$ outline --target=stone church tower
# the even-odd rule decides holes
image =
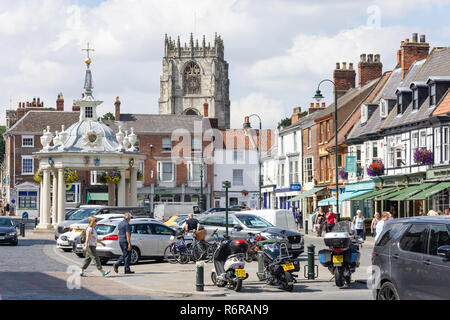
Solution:
[[[195,43],[191,32],[189,45],[181,46],[179,36],[176,42],[166,35],[164,46],[163,71],[160,80],[159,114],[174,114],[197,115],[218,119],[219,129],[230,129],[230,110],[229,91],[228,64],[224,59],[224,48],[223,41],[220,36],[215,35],[213,48],[210,43],[206,44],[204,35],[200,46],[197,39]]]

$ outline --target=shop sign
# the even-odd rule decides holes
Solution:
[[[345,161],[345,172],[352,173],[356,173],[356,156],[346,156]]]
[[[302,189],[302,188],[301,184],[291,184],[290,187],[291,191],[301,191]]]
[[[429,179],[448,178],[450,178],[450,167],[442,167],[444,168],[440,168],[429,170],[426,173],[426,178]]]

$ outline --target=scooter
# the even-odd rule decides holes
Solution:
[[[334,277],[336,286],[343,287],[345,283],[348,287],[351,283],[351,274],[354,273],[359,265],[360,255],[359,248],[363,240],[358,237],[352,229],[350,221],[341,221],[336,224],[331,231],[326,234],[324,238],[325,244],[331,249],[326,249],[320,250],[318,254],[320,263],[327,268]]]
[[[280,286],[283,290],[292,291],[298,275],[295,275],[294,272],[298,272],[300,269],[300,264],[299,259],[294,259],[289,253],[287,246],[287,238],[285,237],[277,236],[274,243],[262,245],[262,256],[257,259],[262,259],[263,267],[263,273],[256,273],[260,281],[264,281],[265,280],[268,285]]]
[[[232,241],[229,236],[224,236],[215,252],[213,256],[213,263],[214,267],[211,273],[211,279],[213,283],[219,287],[229,286],[238,293],[242,288],[243,280],[247,279],[249,275],[245,272],[245,257],[248,247],[247,241],[243,240],[238,240]]]

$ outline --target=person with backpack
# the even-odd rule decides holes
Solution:
[[[88,227],[80,236],[80,241],[85,243],[84,251],[85,253],[85,259],[81,268],[80,277],[88,277],[84,272],[93,260],[97,268],[102,274],[103,277],[107,276],[111,271],[104,271],[102,267],[100,259],[98,256],[96,251],[97,243],[98,242],[104,246],[106,245],[103,242],[98,240],[98,236],[94,226],[98,223],[96,217],[91,216],[88,223]]]
[[[319,210],[317,214],[315,219],[315,223],[317,230],[317,236],[321,238],[322,234],[325,224],[326,221],[325,214],[322,210],[322,207],[319,207]]]
[[[357,214],[353,219],[353,224],[356,232],[359,238],[364,239],[365,229],[364,217],[362,216],[362,212],[361,210],[357,210]]]

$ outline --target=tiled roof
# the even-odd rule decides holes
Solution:
[[[61,125],[64,125],[66,129],[79,120],[79,112],[67,111],[29,111],[10,128],[6,133],[15,134],[19,134],[24,132],[29,133],[38,134],[42,134],[42,131],[48,126],[50,126],[50,131],[54,132],[55,130],[61,131]]]
[[[427,81],[430,76],[450,76],[450,47],[442,47],[440,48],[434,48],[421,69],[414,78],[414,81]]]
[[[450,88],[449,88],[444,95],[440,101],[432,114],[432,116],[445,115],[449,113],[450,113]]]

